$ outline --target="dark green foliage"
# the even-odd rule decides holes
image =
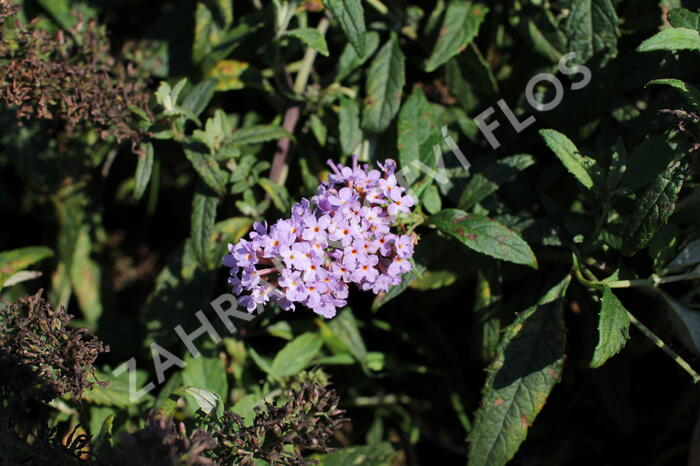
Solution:
[[[700,3],[696,1],[569,0],[553,1],[188,0],[0,0],[0,439],[0,464],[161,464],[165,465],[320,464],[686,464],[697,422],[700,343]],[[228,328],[210,303],[231,290],[221,256],[259,222],[275,223],[302,198],[310,199],[329,172],[327,159],[347,165],[353,156],[370,165],[392,158],[417,204],[391,227],[416,238],[413,269],[385,294],[353,289],[344,308],[330,321],[300,306],[292,313],[270,305]],[[197,354],[175,332],[194,337]],[[170,364],[163,371],[153,365],[154,355]],[[539,104],[560,99],[556,107],[545,111]]]

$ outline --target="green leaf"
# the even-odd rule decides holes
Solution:
[[[537,304],[518,315],[513,323],[505,330],[483,389],[483,398],[475,416],[474,426],[469,436],[470,447],[468,466],[504,466],[515,454],[527,435],[528,430],[546,402],[551,391],[560,378],[565,359],[566,331],[563,319],[563,299],[570,280],[568,275],[564,280],[549,291]]]
[[[697,30],[685,28],[669,28],[663,30],[645,41],[636,50],[642,52],[665,50],[671,51],[682,50],[700,50],[700,34]]]
[[[663,85],[668,85],[679,90],[685,99],[693,106],[696,111],[700,110],[700,91],[692,85],[677,79],[658,79],[648,83],[647,86],[656,84]]]
[[[637,202],[634,210],[627,221],[623,235],[623,242],[621,250],[622,255],[630,256],[646,246],[656,233],[659,228],[666,223],[674,211],[687,171],[687,167],[679,161],[670,164],[666,171],[659,175]]]
[[[365,26],[364,13],[361,0],[325,0],[324,4],[335,18],[337,19],[349,41],[359,56],[363,55],[365,51],[365,34],[366,30]]]
[[[451,235],[473,250],[492,257],[513,263],[527,265],[533,268],[537,269],[537,259],[527,243],[517,234],[498,222],[483,215],[471,215],[457,209],[446,209],[429,218],[428,222],[434,224],[442,231]]]
[[[438,213],[442,208],[442,201],[440,195],[439,190],[435,184],[431,184],[423,193],[421,196],[421,204],[425,207],[426,211],[432,215]]]
[[[367,359],[367,352],[365,344],[358,327],[357,322],[350,308],[348,308],[339,313],[328,325],[338,339],[342,342],[350,353],[358,361],[362,363]]]
[[[502,274],[499,262],[491,262],[482,266],[477,270],[473,316],[473,331],[474,341],[482,361],[486,363],[493,359],[500,337],[501,324],[500,320],[503,309],[502,284]]]
[[[607,360],[619,352],[625,345],[629,337],[629,332],[630,320],[628,316],[627,311],[619,300],[614,294],[611,289],[606,287],[603,292],[598,327],[598,342],[591,362],[589,367],[596,368],[602,366]]]
[[[34,246],[0,252],[0,290],[6,280],[16,273],[40,261],[53,256],[53,251],[49,248],[41,246]]]
[[[298,38],[308,46],[314,49],[325,56],[329,56],[329,50],[325,38],[321,32],[313,28],[298,28],[300,29],[289,30],[284,35]]]
[[[595,55],[602,52],[608,57],[616,56],[617,52],[617,44],[620,31],[618,26],[619,20],[615,10],[615,6],[611,0],[573,0],[564,27],[564,31],[568,39],[569,51],[576,53],[576,61],[580,63],[586,62]]]
[[[364,101],[363,120],[363,126],[368,132],[381,133],[389,126],[399,110],[405,83],[405,57],[401,50],[396,35],[392,34],[391,38],[380,50],[372,62],[367,75],[366,88],[366,97]]]
[[[282,128],[276,125],[259,125],[236,129],[230,137],[229,142],[238,145],[247,145],[256,144],[273,140],[286,139],[284,138],[294,139],[293,135],[289,133]]]
[[[109,382],[108,386],[96,385],[90,390],[86,390],[83,394],[82,398],[88,402],[100,405],[111,406],[119,408],[128,408],[134,405],[130,399],[130,383],[129,379],[131,371],[126,370],[119,377],[112,376],[111,371],[105,372],[96,372],[97,380]],[[135,372],[136,386],[136,390],[140,390],[147,381],[148,375],[146,371],[138,369]],[[139,404],[153,400],[153,397],[149,392],[138,400]]]
[[[187,158],[205,183],[220,196],[224,196],[226,192],[227,176],[226,172],[222,170],[218,163],[205,147],[200,144],[190,143],[183,145],[184,152]]]
[[[76,19],[72,14],[69,0],[38,0],[38,2],[51,16],[60,26],[64,30],[68,30],[76,23]],[[79,44],[83,40],[78,39],[77,38]]]
[[[216,218],[216,214],[219,203],[219,198],[208,189],[201,185],[196,191],[193,197],[192,205],[191,226],[191,237],[193,252],[200,266],[205,269],[211,269],[214,265],[213,250],[212,245],[213,243],[212,234]]]
[[[357,446],[340,449],[331,453],[319,456],[319,466],[340,466],[357,465],[388,466],[392,464],[392,461],[396,454],[390,443],[386,442],[365,446]]]
[[[290,197],[286,187],[267,178],[261,178],[257,181],[260,185],[271,198],[276,208],[282,212],[287,212],[290,207]]]
[[[327,128],[319,116],[315,114],[312,114],[309,119],[309,125],[311,129],[314,136],[321,147],[325,146],[327,138]]]
[[[182,103],[182,107],[188,111],[190,115],[197,117],[204,111],[214,94],[217,81],[213,79],[208,79],[199,83],[187,94]]]
[[[345,97],[340,98],[339,119],[339,132],[341,149],[343,155],[350,155],[356,152],[363,139],[363,134],[360,127],[359,106],[355,100]]]
[[[460,197],[458,205],[460,209],[468,210],[484,199],[498,190],[500,186],[511,181],[522,171],[526,169],[535,163],[534,159],[531,155],[525,154],[520,154],[501,159],[494,162],[488,166],[482,171],[473,175],[470,179]]]
[[[353,71],[362,65],[372,56],[379,46],[380,37],[378,33],[373,31],[366,32],[364,41],[365,43],[363,55],[358,55],[354,47],[349,43],[347,44],[338,60],[338,72],[335,79],[337,81],[341,81]]]
[[[89,226],[85,224],[81,227],[74,246],[73,256],[69,273],[73,289],[86,321],[94,328],[103,312],[102,291],[102,279],[103,269],[93,258],[93,242]]]
[[[185,385],[190,386],[201,387],[217,394],[221,399],[226,399],[228,394],[228,384],[226,368],[224,364],[215,351],[210,351],[209,354],[203,354],[195,358],[188,354],[187,358],[185,359],[186,365],[182,372],[182,381]]]
[[[593,188],[593,181],[590,174],[590,170],[595,161],[585,156],[581,155],[574,143],[565,135],[554,130],[548,129],[540,130],[540,134],[544,139],[547,145],[556,155],[570,173],[574,175],[579,182],[585,187],[589,189]]]
[[[451,58],[463,51],[468,44],[476,37],[489,9],[481,3],[474,4],[470,1],[459,0],[450,2],[444,17],[443,23],[439,33],[437,41],[429,58],[426,63],[426,71],[430,73],[445,63]]]
[[[306,332],[284,346],[276,355],[271,364],[272,371],[281,377],[287,377],[295,375],[301,371],[307,366],[320,350],[323,342],[322,337],[317,333]]]
[[[411,164],[417,161],[434,170],[437,164],[434,147],[440,147],[441,136],[436,117],[433,113],[431,105],[421,88],[416,85],[413,89],[412,93],[401,108],[398,118],[398,141],[399,159],[405,181],[410,187],[420,176],[421,172]]]
[[[154,159],[154,154],[153,145],[150,143],[143,143],[141,146],[142,153],[138,154],[138,159],[135,177],[134,197],[138,200],[142,197],[151,178],[152,170]]]
[[[675,149],[662,135],[655,135],[646,139],[634,149],[627,163],[627,169],[623,176],[622,187],[635,191],[648,185],[656,179],[659,175],[665,171],[675,156]]]
[[[188,387],[185,388],[185,393],[193,397],[199,408],[206,414],[216,413],[218,416],[223,414],[224,407],[220,395],[212,391],[206,389],[195,387]]]
[[[685,28],[697,30],[700,30],[700,14],[696,13],[684,8],[674,8],[668,12],[668,19],[672,26],[679,28]]]

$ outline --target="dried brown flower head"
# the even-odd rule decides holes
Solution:
[[[210,427],[218,444],[214,455],[221,464],[230,464],[253,465],[255,458],[282,465],[302,465],[314,463],[301,456],[304,450],[327,452],[333,450],[328,443],[332,436],[347,419],[341,417],[344,411],[338,408],[339,399],[334,390],[319,384],[302,383],[300,388],[287,393],[288,401],[278,406],[267,402],[264,409],[256,408],[256,415],[251,427],[245,427],[242,418],[227,410],[221,423],[213,423]],[[293,451],[288,450],[291,445]]]
[[[112,56],[106,30],[94,20],[85,21],[76,14],[79,19],[70,30],[51,34],[32,23],[27,27],[19,26],[8,32],[0,43],[0,59],[5,59],[6,63],[0,67],[0,99],[14,107],[19,119],[37,118],[60,121],[69,136],[77,131],[88,127],[96,129],[104,140],[113,137],[119,142],[130,141],[134,152],[146,134],[139,126],[139,118],[133,109],[149,115],[148,101],[150,94],[143,79],[137,79],[135,68]],[[0,8],[0,18],[13,12],[12,7]]]
[[[85,389],[89,389],[97,383],[106,385],[106,383],[90,380],[95,378],[94,363],[99,354],[110,350],[86,328],[73,329],[67,328],[72,317],[61,307],[56,310],[41,297],[43,289],[35,295],[20,298],[18,302],[0,310],[0,393],[20,395],[26,397],[37,397],[42,401],[48,401],[68,393],[77,400]]]
[[[216,443],[210,434],[198,428],[188,436],[183,423],[175,424],[172,419],[151,411],[148,416],[145,428],[122,437],[118,450],[114,450],[105,458],[106,464],[114,465],[131,464],[140,464],[154,466],[216,466],[215,462],[203,455],[215,447]]]

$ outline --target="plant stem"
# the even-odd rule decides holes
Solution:
[[[288,169],[286,161],[288,155],[291,142],[289,138],[283,138],[278,141],[278,147],[273,159],[272,166],[270,172],[270,180],[276,183],[283,185],[286,180]],[[297,94],[303,93],[308,81],[317,53],[313,48],[308,47],[303,58],[293,86],[293,91]],[[299,116],[301,108],[299,104],[295,104],[286,110],[283,123],[283,129],[291,134],[294,132]],[[318,22],[317,30],[324,36],[329,26],[329,20],[325,17]]]
[[[660,285],[684,281],[700,280],[700,271],[695,271],[690,273],[685,274],[662,277],[655,275],[653,275],[647,279],[623,280],[607,283],[603,283],[603,285],[612,288],[650,287],[654,288]]]
[[[635,327],[654,343],[668,355],[682,368],[692,377],[694,383],[698,383],[700,380],[700,376],[690,365],[690,364],[677,354],[674,350],[669,347],[657,336],[641,322],[628,311],[626,311],[628,317]]]

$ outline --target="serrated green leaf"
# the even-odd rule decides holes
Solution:
[[[579,182],[585,187],[589,189],[593,188],[593,181],[590,174],[590,170],[595,161],[580,154],[579,150],[571,140],[563,134],[550,129],[540,130],[540,134],[544,139],[547,145],[556,155],[570,173],[574,175]]]
[[[367,75],[366,86],[366,97],[364,101],[363,118],[363,128],[370,132],[381,133],[389,126],[399,110],[405,83],[405,57],[400,48],[396,35],[392,34],[391,38],[380,50],[372,62]]]
[[[428,222],[436,225],[440,230],[453,236],[469,248],[486,255],[502,260],[537,268],[537,259],[527,243],[517,234],[500,223],[483,215],[471,215],[461,210],[455,209],[446,209],[429,218]]]
[[[211,156],[207,148],[200,144],[189,143],[182,146],[187,158],[190,162],[195,170],[201,177],[204,182],[220,196],[223,196],[226,192],[227,177],[226,172],[222,170],[215,158]]]
[[[610,0],[573,0],[564,27],[564,31],[568,40],[569,51],[576,53],[575,60],[580,63],[586,62],[596,54],[603,53],[609,57],[615,56],[617,52],[617,42],[620,35],[619,26],[619,19],[616,13],[614,3]]]
[[[50,248],[41,246],[34,246],[0,252],[0,290],[6,280],[16,273],[40,261],[53,256],[53,252]]]
[[[700,110],[700,91],[694,86],[677,79],[660,79],[649,82],[647,86],[656,84],[661,85],[667,85],[679,90],[685,99],[693,106],[695,111]]]
[[[398,139],[397,144],[399,152],[399,158],[402,174],[406,182],[410,186],[420,177],[421,171],[412,165],[416,161],[434,170],[437,164],[434,148],[440,146],[441,136],[436,117],[433,113],[431,105],[420,87],[415,85],[411,95],[406,101],[399,112],[398,121]]]
[[[673,212],[687,172],[687,166],[676,160],[670,164],[666,171],[659,175],[637,202],[634,210],[627,221],[623,235],[623,242],[621,250],[622,255],[630,256],[647,246],[660,227],[666,223]]]
[[[139,200],[143,195],[149,182],[151,177],[154,159],[154,154],[153,145],[150,143],[143,143],[141,146],[141,152],[138,156],[137,167],[135,177],[134,197]]]
[[[297,28],[299,29],[290,30],[285,33],[285,35],[297,38],[303,42],[308,46],[314,49],[325,56],[329,56],[329,50],[325,38],[321,32],[313,28]]]
[[[318,115],[312,114],[309,119],[309,125],[317,141],[321,147],[325,147],[327,136],[327,128],[326,126]]]
[[[364,12],[361,0],[325,0],[324,4],[335,18],[337,19],[349,41],[355,50],[358,56],[362,56],[365,51],[365,34],[366,30],[364,16]]]
[[[640,44],[636,51],[645,52],[663,50],[673,51],[678,50],[700,50],[700,34],[697,30],[685,28],[669,28],[663,30]]]
[[[267,178],[261,178],[257,181],[260,185],[270,197],[276,208],[282,212],[287,212],[290,207],[290,197],[286,187]]]
[[[436,43],[430,56],[426,63],[426,71],[430,73],[445,63],[451,58],[463,51],[468,44],[476,37],[483,22],[489,10],[484,4],[474,4],[470,1],[457,0],[449,3]]]
[[[518,315],[513,323],[505,330],[483,389],[483,396],[480,407],[476,412],[474,425],[469,437],[470,446],[468,466],[504,466],[515,454],[527,435],[528,430],[545,404],[550,393],[560,378],[565,359],[566,331],[563,319],[563,299],[570,280],[568,275],[564,280],[549,291],[537,304]]]
[[[535,163],[534,159],[531,155],[525,154],[520,154],[501,159],[494,162],[488,166],[482,171],[473,175],[470,179],[460,197],[458,205],[460,209],[468,210],[487,197],[498,190],[500,186],[511,181],[521,172]]]
[[[323,343],[323,340],[320,334],[307,332],[294,339],[283,347],[277,354],[271,363],[271,367],[274,373],[282,377],[287,377],[295,375],[301,371],[307,366],[320,350]]]
[[[191,226],[191,238],[193,251],[200,266],[204,269],[208,269],[212,268],[214,264],[214,260],[212,256],[212,234],[216,218],[216,214],[219,203],[219,198],[207,188],[200,186],[196,191],[193,197],[192,205]]]
[[[614,294],[611,289],[606,287],[603,292],[598,327],[598,342],[593,355],[590,367],[595,368],[602,366],[607,360],[619,352],[625,345],[629,337],[629,332],[630,320],[624,307],[617,297]]]

